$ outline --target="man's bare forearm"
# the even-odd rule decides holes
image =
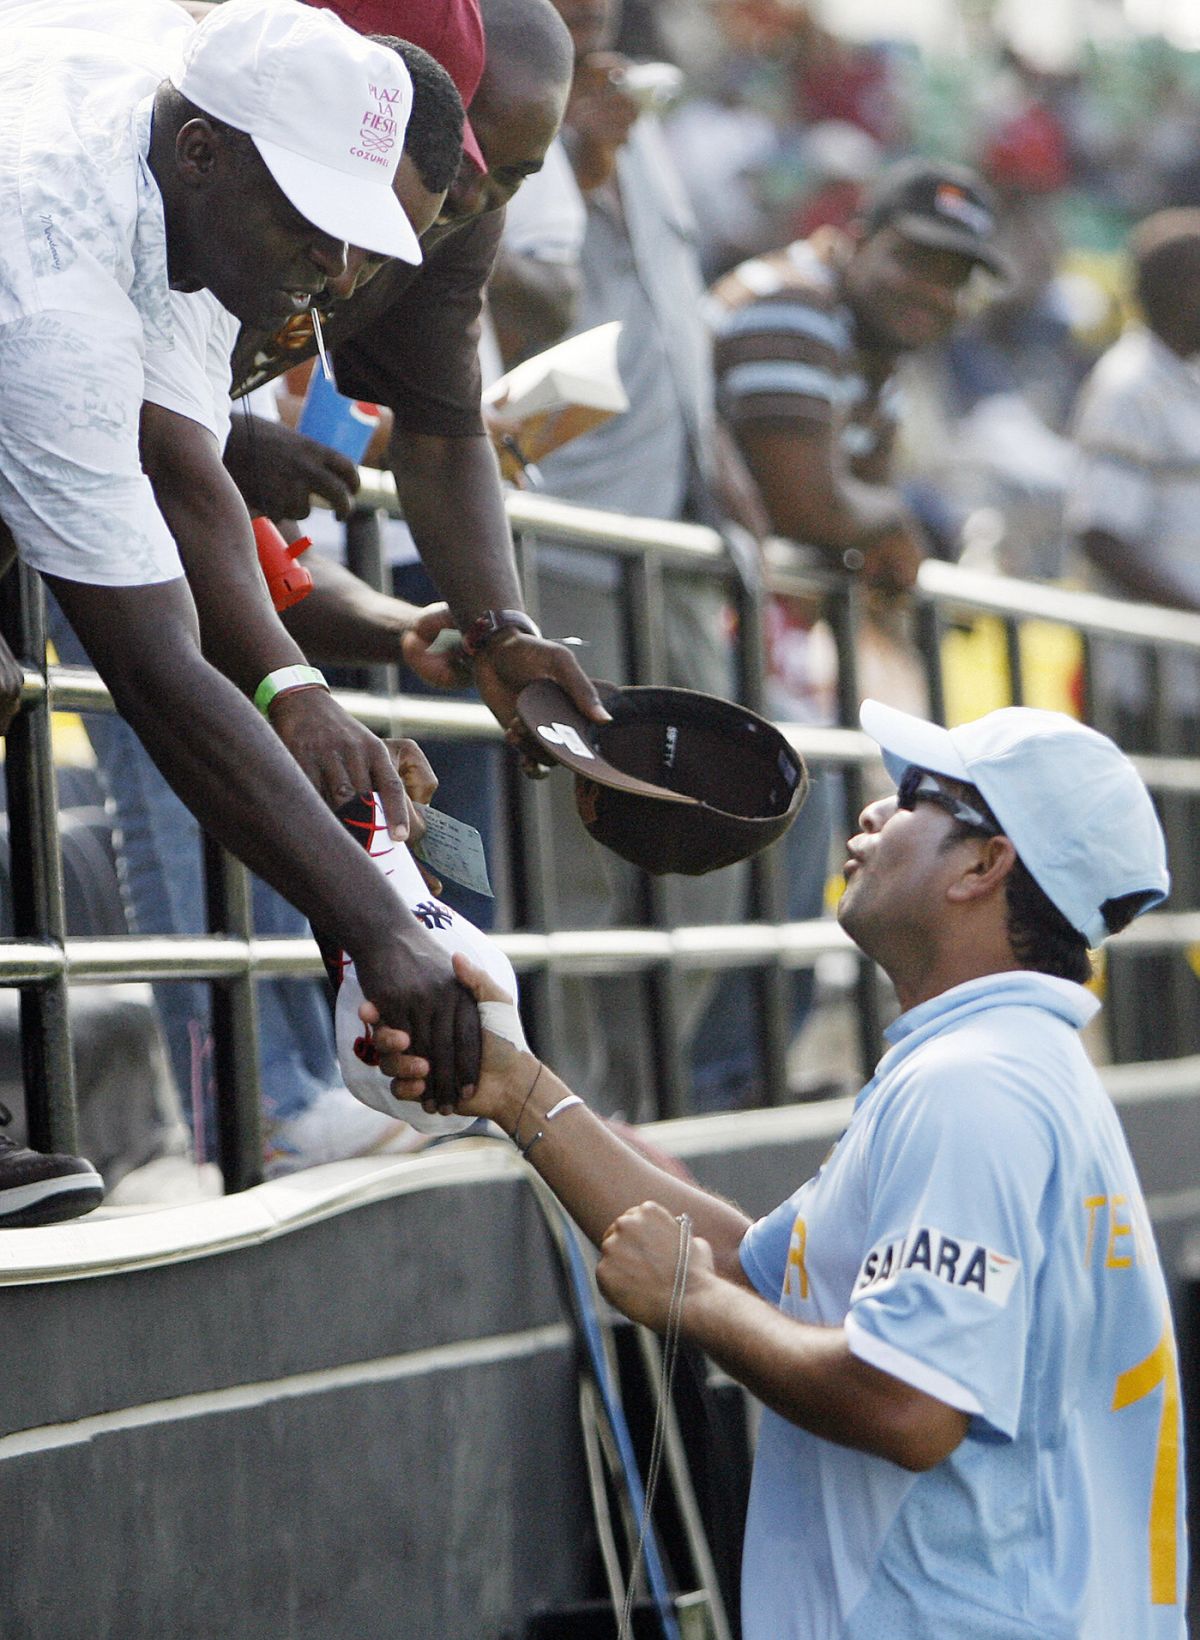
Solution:
[[[581,286],[579,271],[574,263],[546,262],[532,256],[507,252],[502,246],[488,283],[489,306],[504,362],[509,366],[528,355],[549,347],[564,335],[572,322]]]
[[[683,1318],[685,1334],[733,1377],[782,1417],[822,1438],[880,1456],[919,1472],[940,1463],[965,1436],[967,1420],[960,1412],[858,1359],[851,1350],[844,1327],[822,1327],[796,1321],[742,1286],[703,1273],[690,1285]]]
[[[126,718],[180,798],[208,831],[321,927],[340,939],[348,948],[394,937],[394,912],[378,893],[378,880],[363,851],[347,836],[272,729],[239,690],[203,658],[189,635],[187,583],[180,581],[139,588],[97,588],[53,579],[50,584]]]
[[[845,470],[834,447],[832,430],[818,424],[811,431],[750,424],[736,429],[739,443],[756,482],[775,532],[816,548],[839,560],[847,548],[865,548],[881,536],[908,525],[908,512],[899,493],[886,484],[855,477]]]
[[[1200,573],[1194,561],[1175,565],[1155,562],[1153,553],[1102,530],[1088,530],[1079,538],[1082,551],[1095,567],[1125,595],[1141,601],[1194,612],[1200,611]]]
[[[496,462],[488,440],[482,435],[458,439],[406,433],[398,428],[393,436],[392,450],[398,493],[421,557],[461,631],[487,610],[522,610],[524,605]],[[482,699],[505,730],[521,733],[515,724],[516,702],[522,688],[535,678],[550,677],[559,683],[583,711],[598,721],[608,721],[592,681],[585,676],[569,648],[509,629],[476,658],[473,681]],[[520,742],[532,762],[539,748],[529,735]]]
[[[145,405],[142,414],[141,448],[143,464],[154,488],[155,497],[176,542],[195,604],[203,652],[223,674],[250,696],[269,671],[304,662],[304,652],[283,627],[273,607],[259,566],[247,508],[221,461],[214,438],[187,418],[153,405]]]
[[[750,1221],[736,1206],[664,1170],[626,1142],[587,1107],[579,1103],[553,1117],[548,1116],[571,1092],[554,1072],[527,1053],[513,1057],[505,1073],[487,1076],[474,1106],[528,1148],[528,1157],[586,1235],[597,1245],[614,1219],[631,1207],[651,1199],[675,1215],[688,1212],[714,1252],[718,1267],[729,1280],[743,1280],[737,1250]],[[530,1142],[538,1132],[543,1136],[531,1147]]]
[[[785,520],[789,527],[780,531],[792,539],[808,544],[838,559],[850,548],[865,549],[881,536],[906,524],[908,513],[898,492],[884,486],[871,485],[845,475],[818,490],[796,493],[780,499],[772,510],[777,530]]]
[[[340,564],[311,552],[302,560],[313,576],[314,586],[308,596],[281,614],[284,626],[312,660],[348,664],[389,664],[402,660],[401,641],[418,615],[417,606],[376,591]]]
[[[496,460],[486,435],[458,438],[413,434],[397,427],[392,444],[392,463],[401,504],[424,564],[460,625],[465,625],[488,608],[524,608]]]

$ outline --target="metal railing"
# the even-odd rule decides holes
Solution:
[[[0,626],[25,667],[23,707],[9,734],[7,762],[14,938],[0,944],[0,986],[18,987],[30,1143],[44,1149],[76,1149],[77,1133],[67,996],[69,985],[119,980],[204,979],[212,984],[220,1120],[218,1155],[228,1190],[244,1188],[262,1177],[254,981],[260,977],[322,973],[314,943],[253,937],[245,869],[214,848],[208,854],[210,936],[68,938],[65,926],[50,715],[55,710],[111,710],[107,693],[93,673],[47,665],[40,582],[22,567],[8,576],[0,593]],[[755,975],[758,1036],[769,1102],[785,1100],[791,1006],[786,977],[828,953],[853,949],[834,921],[788,922],[782,849],[771,850],[752,861],[747,919],[721,928],[681,926],[670,881],[646,881],[644,926],[584,931],[552,927],[553,892],[539,873],[548,814],[537,787],[508,770],[513,927],[497,938],[519,971],[534,978],[526,998],[534,1035],[548,1057],[555,1053],[554,983],[572,975],[631,973],[643,975],[657,1027],[657,1116],[685,1114],[689,1098],[674,1021],[674,987],[689,970],[746,968]],[[763,600],[769,588],[821,596],[839,659],[839,729],[780,725],[790,742],[811,762],[841,770],[847,830],[863,801],[864,776],[878,764],[875,746],[853,726],[858,698],[855,662],[859,596],[852,579],[817,568],[801,550],[773,543],[764,586],[745,586],[719,534],[701,527],[634,519],[571,507],[537,495],[511,494],[508,506],[529,606],[537,614],[542,549],[581,546],[610,555],[619,564],[632,679],[662,681],[666,580],[677,569],[720,578],[735,606],[741,697],[754,708],[764,705]],[[1091,653],[1096,638],[1127,641],[1147,658],[1151,697],[1146,744],[1136,746],[1137,762],[1163,806],[1181,890],[1170,909],[1149,915],[1116,939],[1108,966],[1114,1055],[1120,1056],[1137,998],[1116,996],[1123,962],[1132,979],[1146,960],[1166,965],[1169,997],[1180,1007],[1192,974],[1180,957],[1200,942],[1200,911],[1186,862],[1194,855],[1188,810],[1200,795],[1200,758],[1161,690],[1161,655],[1169,648],[1200,659],[1200,618],[926,563],[915,601],[934,714],[943,710],[942,636],[948,627],[981,614],[1004,622],[1011,700],[1024,699],[1021,630],[1030,621],[1061,623],[1082,635],[1083,698],[1092,705]],[[343,691],[339,697],[364,723],[383,732],[488,741],[500,736],[490,712],[469,702]],[[855,1003],[861,1068],[869,1073],[880,1046],[879,978],[868,960],[856,955]],[[365,473],[361,504],[395,510],[391,479]],[[369,512],[361,518],[359,566],[371,556]]]

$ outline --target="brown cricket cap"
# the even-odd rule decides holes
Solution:
[[[596,687],[613,721],[597,725],[582,714],[559,684],[544,678],[525,686],[517,700],[518,715],[549,758],[576,773],[576,804],[585,827],[595,839],[646,872],[699,875],[742,860],[776,840],[791,826],[807,794],[808,776],[803,760],[771,723],[739,705],[695,691],[653,687],[618,687],[596,680]]]

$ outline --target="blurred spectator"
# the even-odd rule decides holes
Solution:
[[[505,371],[523,358],[547,348],[566,334],[574,321],[581,285],[579,264],[586,223],[584,207],[562,139],[557,137],[547,150],[543,167],[531,176],[507,206],[501,243],[487,285],[488,311],[498,350],[498,363]],[[485,383],[500,373],[498,369],[490,374],[485,363]]]
[[[1069,522],[1099,584],[1123,596],[1200,611],[1200,378],[1195,361],[1200,349],[1200,210],[1180,209],[1158,213],[1140,224],[1130,243],[1136,292],[1145,323],[1130,328],[1101,358],[1082,389],[1076,408],[1074,434],[1079,454],[1073,481]]]
[[[898,440],[895,469],[939,554],[954,560],[964,551],[973,567],[1054,580],[1063,574],[1062,511],[1070,462],[1065,430],[1076,391],[1095,353],[1076,336],[1082,285],[1060,277],[1061,236],[1045,200],[1034,192],[1019,193],[1010,174],[1008,191],[1002,198],[997,238],[1013,272],[1009,281],[982,310],[969,315],[940,346],[905,360],[902,377],[908,414]]]
[[[658,123],[619,82],[624,62],[613,53],[593,51],[579,59],[564,133],[586,209],[586,229],[581,256],[583,287],[572,334],[616,318],[624,322],[617,361],[631,410],[548,457],[542,469],[549,491],[568,500],[644,516],[676,518],[708,508],[707,478],[712,466],[712,406],[708,338],[698,311],[703,288],[691,241],[692,218],[665,149]],[[561,0],[560,9],[570,24],[570,0]]]
[[[1001,51],[998,70],[985,108],[977,164],[1001,196],[1053,194],[1069,184],[1072,173],[1071,143],[1067,124],[1057,104],[1059,88],[1054,77],[1040,72],[1011,48]]]
[[[715,94],[688,99],[667,123],[666,134],[671,153],[696,217],[699,255],[704,278],[709,281],[737,261],[770,243],[771,217],[761,196],[760,175],[776,148],[778,139],[775,124],[759,110],[741,105],[732,97]]]
[[[905,142],[907,134],[895,92],[886,51],[876,46],[848,43],[813,23],[812,18],[798,12],[797,19],[801,27],[795,73],[797,108],[806,123],[844,122],[858,127],[888,149]]]
[[[805,131],[798,152],[805,184],[805,194],[790,215],[788,239],[805,238],[821,227],[849,228],[860,215],[865,192],[881,166],[883,151],[879,144],[861,128],[839,119],[816,123]]]
[[[977,265],[1003,277],[1008,266],[996,247],[993,203],[977,178],[959,167],[912,161],[894,167],[882,177],[853,235],[829,230],[738,268],[715,287],[712,299],[721,408],[737,435],[777,533],[814,546],[832,565],[861,567],[869,587],[891,596],[911,586],[924,545],[902,498],[888,480],[898,409],[892,377],[899,358],[945,337],[960,315],[960,296]]]
[[[1131,327],[1101,358],[1080,392],[1073,426],[1077,452],[1067,512],[1067,525],[1083,556],[1091,585],[1110,594],[1200,612],[1200,265],[1200,209],[1174,209],[1154,214],[1138,226],[1129,246],[1136,292],[1144,323]],[[1094,679],[1098,702],[1137,714],[1147,705],[1147,681],[1128,655],[1097,645]],[[1167,651],[1163,658],[1170,695],[1193,715],[1200,709],[1195,668]]]

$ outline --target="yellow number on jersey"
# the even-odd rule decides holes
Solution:
[[[1156,1448],[1150,1504],[1149,1533],[1151,1604],[1172,1605],[1177,1603],[1177,1556],[1176,1525],[1180,1436],[1180,1395],[1174,1340],[1168,1316],[1155,1349],[1146,1358],[1117,1377],[1111,1410],[1118,1412],[1148,1395],[1161,1384],[1163,1388],[1163,1403]]]
[[[793,1271],[795,1271],[799,1297],[803,1301],[809,1298],[809,1283],[805,1260],[807,1231],[806,1221],[803,1216],[797,1216],[791,1234],[783,1292],[786,1296],[793,1291]]]

